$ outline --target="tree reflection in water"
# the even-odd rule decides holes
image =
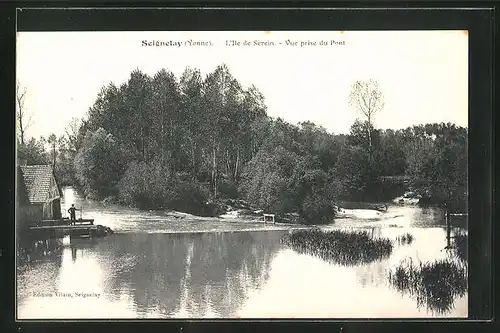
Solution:
[[[18,270],[26,269],[31,264],[36,262],[51,261],[51,262],[58,261],[59,263],[62,255],[63,247],[62,239],[55,238],[51,238],[40,240],[39,239],[27,239],[19,239],[17,245],[17,266]]]
[[[18,240],[17,245],[17,258],[16,266],[17,270],[16,287],[17,302],[22,304],[27,297],[32,292],[51,292],[55,290],[53,282],[58,280],[58,274],[62,259],[63,245],[61,239],[50,238],[44,240],[30,239]]]
[[[115,235],[98,243],[96,248],[103,260],[101,267],[109,273],[107,288],[118,297],[123,289],[132,294],[138,312],[145,313],[153,311],[158,312],[163,316],[202,317],[212,314],[219,317],[231,317],[244,302],[247,292],[262,285],[268,277],[272,257],[279,247],[279,242],[282,232],[225,232],[221,233],[177,234],[127,234]]]

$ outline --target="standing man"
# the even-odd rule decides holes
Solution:
[[[74,207],[74,205],[73,203],[69,209],[68,210],[69,215],[70,213],[71,224],[76,224],[76,212],[78,209]]]

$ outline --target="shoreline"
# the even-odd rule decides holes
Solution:
[[[317,228],[330,229],[347,227],[404,227],[396,222],[393,226],[392,218],[396,217],[391,211],[400,207],[410,207],[415,208],[420,205],[410,205],[393,202],[370,203],[370,209],[367,203],[350,203],[349,208],[337,207],[336,216],[327,224],[305,224],[294,221],[286,222],[282,221],[274,223],[269,220],[266,224],[263,220],[263,215],[258,215],[259,210],[248,208],[239,208],[228,206],[228,210],[216,216],[202,216],[170,209],[142,209],[113,202],[103,202],[103,200],[87,199],[82,199],[91,205],[96,204],[119,214],[121,209],[134,211],[140,215],[144,214],[151,218],[158,217],[158,222],[144,230],[130,229],[124,225],[122,230],[119,224],[111,225],[104,220],[96,222],[111,227],[116,234],[135,233],[151,234],[155,233],[164,234],[210,233],[268,231],[284,231]],[[383,211],[374,208],[383,204],[387,209]],[[353,204],[367,206],[362,208],[353,207]],[[78,192],[75,188],[70,186],[65,188]],[[190,223],[201,224],[197,226]],[[191,228],[196,230],[185,230]],[[173,221],[175,225],[170,225]]]
[[[184,231],[153,231],[149,232],[145,231],[121,231],[123,232],[118,231],[113,233],[114,235],[127,234],[131,233],[136,234],[177,234],[181,235],[190,234],[221,233],[251,232],[271,232],[280,231],[285,232],[294,230],[313,229],[318,226],[294,226],[292,227],[274,228],[270,229],[258,228],[253,229],[251,228],[231,230],[206,230]]]

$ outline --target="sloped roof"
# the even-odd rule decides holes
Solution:
[[[30,203],[42,203],[50,199],[50,194],[51,182],[53,175],[52,167],[49,165],[25,165],[20,167],[21,173],[22,178],[28,198]],[[57,183],[52,185],[57,186]],[[57,191],[59,192],[59,188]]]

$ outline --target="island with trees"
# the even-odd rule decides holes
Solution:
[[[152,77],[137,69],[131,72],[128,81],[120,85],[110,83],[103,87],[83,119],[72,118],[64,135],[27,139],[25,132],[31,121],[23,108],[24,90],[18,88],[18,155],[31,164],[51,164],[61,185],[70,185],[79,188],[88,198],[146,209],[169,209],[202,216],[217,216],[224,213],[230,203],[242,202],[251,209],[276,214],[277,218],[307,224],[331,223],[341,202],[387,202],[408,191],[419,198],[419,204],[445,205],[455,211],[465,211],[467,203],[467,129],[450,123],[428,123],[397,130],[376,128],[374,118],[384,107],[384,94],[375,80],[355,81],[346,100],[360,116],[352,125],[348,134],[335,134],[311,122],[292,124],[280,118],[272,118],[267,113],[265,98],[255,86],[243,87],[223,63],[205,77],[199,70],[187,67],[179,79],[168,69],[161,69]]]

